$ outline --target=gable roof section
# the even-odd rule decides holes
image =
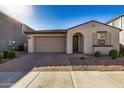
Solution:
[[[69,30],[80,26],[83,25],[93,22],[95,22],[109,27],[120,30],[121,32],[122,30],[122,29],[112,26],[108,25],[104,23],[103,23],[93,20],[86,22],[82,24],[72,27],[66,30]]]
[[[82,25],[89,24],[87,23],[95,22],[109,27],[120,30],[121,32],[122,30],[122,29],[108,25],[104,23],[99,22],[94,20],[90,21],[89,21],[79,25],[75,26],[72,27],[67,29],[53,30],[39,30],[27,32],[24,33],[29,34],[66,34],[68,30],[78,27]]]
[[[121,14],[111,19],[106,22],[107,24],[123,16],[124,16],[124,12],[123,14]]]

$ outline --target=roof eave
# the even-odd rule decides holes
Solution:
[[[124,16],[124,13],[111,19],[106,22],[107,24],[119,18],[120,17]]]
[[[120,30],[118,31],[122,31],[122,29],[112,26],[111,26],[107,24],[103,23],[93,20],[86,22],[82,24],[77,25],[67,29],[68,30],[75,28],[80,26],[91,22],[96,22],[107,26]]]
[[[32,32],[25,32],[25,34],[66,34],[67,32],[66,31],[60,32],[39,32],[36,31]]]

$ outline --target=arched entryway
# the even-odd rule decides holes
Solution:
[[[77,34],[76,32],[73,36],[73,53],[83,53],[84,47],[84,38],[82,34],[78,32]]]

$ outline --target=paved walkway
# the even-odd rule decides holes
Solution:
[[[117,88],[124,87],[124,72],[96,72],[98,71],[93,72],[83,71],[85,72],[81,71],[74,71],[76,72],[69,71],[63,72],[59,72],[55,71],[57,72],[30,72],[27,74],[12,86],[10,87],[15,88],[19,88],[17,87],[26,88]]]

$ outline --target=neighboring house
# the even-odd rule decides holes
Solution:
[[[107,22],[108,25],[116,27],[122,29],[122,31],[120,33],[120,39],[119,37],[120,41],[120,45],[121,43],[124,47],[124,30],[123,32],[124,28],[124,14],[123,14],[121,15],[120,15],[112,19]]]
[[[49,52],[54,53],[52,52],[56,53],[67,52],[65,53],[70,54],[80,52],[87,54],[92,54],[96,51],[100,51],[103,54],[108,54],[108,53],[111,49],[115,49],[119,51],[119,33],[121,30],[121,29],[99,22],[93,20],[85,23],[68,29],[62,30],[50,30],[32,31],[28,31],[24,33],[28,34],[28,51],[31,53],[51,53]]]
[[[7,49],[13,45],[15,49],[18,49],[18,46],[23,45],[25,43],[27,43],[27,35],[22,31],[26,30],[29,31],[27,30],[32,30],[32,28],[30,28],[30,27],[23,24],[14,19],[1,11],[0,12],[0,51]]]

